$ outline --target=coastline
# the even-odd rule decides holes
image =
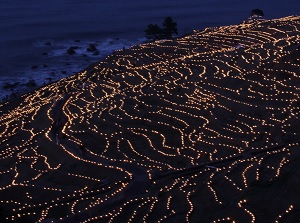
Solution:
[[[35,60],[31,61],[25,56],[23,60],[19,63],[17,67],[12,67],[6,71],[2,71],[2,74],[8,73],[8,75],[2,75],[0,78],[0,101],[6,101],[12,99],[39,88],[75,74],[85,69],[91,64],[102,60],[116,50],[127,48],[140,43],[145,40],[142,38],[129,40],[117,38],[108,38],[104,40],[82,40],[78,39],[72,40],[63,40],[57,41],[49,39],[39,40],[32,44],[32,49]],[[89,51],[88,49],[90,45],[94,45],[96,49]],[[75,49],[73,54],[67,53],[70,48]]]

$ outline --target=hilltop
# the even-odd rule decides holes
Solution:
[[[299,115],[300,111],[300,52],[299,48],[300,32],[300,16],[291,16],[279,19],[252,21],[237,25],[207,28],[177,39],[158,41],[134,46],[128,49],[116,51],[101,62],[90,65],[87,69],[79,73],[0,105],[0,220],[10,222],[215,222],[292,222],[300,217],[299,185],[300,163],[299,141],[300,127]]]

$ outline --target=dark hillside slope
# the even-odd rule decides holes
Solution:
[[[73,76],[44,87],[13,101],[0,105],[0,218],[9,222],[150,222],[239,222],[293,222],[300,217],[300,163],[300,122],[299,118],[300,108],[300,17],[292,16],[275,20],[254,21],[234,26],[209,28],[178,39],[160,41],[135,46],[129,49],[117,51],[104,60]]]

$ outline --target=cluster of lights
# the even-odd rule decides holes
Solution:
[[[299,32],[300,17],[288,17],[276,20],[256,20],[238,25],[209,28],[175,40],[164,40],[138,45],[126,50],[118,50],[94,67],[22,96],[17,101],[0,104],[0,205],[4,204],[13,211],[7,216],[7,220],[16,220],[26,216],[40,222],[52,219],[68,222],[85,212],[90,214],[83,222],[119,222],[121,217],[123,222],[163,222],[175,218],[183,222],[198,222],[199,207],[208,199],[211,208],[222,208],[229,203],[228,197],[240,195],[255,183],[267,182],[281,177],[289,163],[295,148],[300,146],[296,140],[286,143],[290,136],[296,139],[300,132],[294,131],[293,126],[300,113],[299,103],[300,91],[298,87],[300,60],[294,57],[300,37]],[[243,211],[247,216],[242,221],[254,223],[257,218],[247,204],[252,202],[244,199],[236,203],[234,211]],[[235,222],[240,218],[234,215],[230,216],[226,214],[220,218],[212,217],[211,222]],[[141,186],[147,188],[142,192],[126,197],[128,192]],[[279,223],[282,218],[293,210],[292,205],[274,221]],[[106,206],[110,207],[100,213],[96,211]],[[9,196],[18,190],[21,196]],[[194,167],[200,167],[196,173]]]

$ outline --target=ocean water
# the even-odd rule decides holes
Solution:
[[[245,1],[239,0],[155,0],[148,1],[142,0],[23,0],[0,0],[0,99],[12,93],[29,90],[29,88],[23,84],[32,79],[39,85],[73,74],[81,70],[91,63],[99,60],[115,50],[125,47],[129,47],[144,40],[144,31],[147,25],[151,23],[161,24],[164,17],[171,16],[178,24],[179,36],[196,29],[202,29],[206,27],[237,24],[247,19],[252,9],[259,8],[263,10],[267,19],[300,14],[300,0],[249,0]],[[99,51],[99,55],[93,55],[85,51],[89,44],[95,44]],[[66,54],[67,49],[72,46],[77,47],[76,54],[71,56]]]

